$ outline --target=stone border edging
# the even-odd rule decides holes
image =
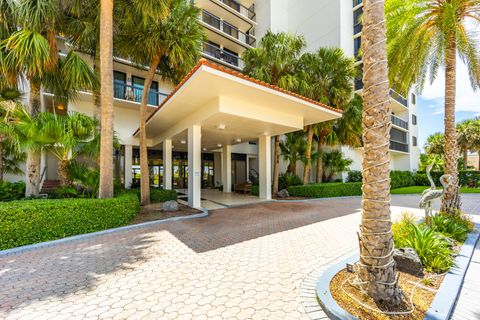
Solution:
[[[452,313],[462,286],[465,276],[476,246],[477,242],[480,238],[478,231],[474,231],[469,234],[455,260],[455,265],[446,275],[430,306],[425,315],[424,320],[448,320]],[[344,269],[347,263],[353,263],[358,261],[360,255],[356,254],[329,268],[323,272],[317,281],[316,288],[316,293],[320,305],[329,318],[335,320],[358,320],[358,318],[353,316],[339,306],[333,298],[330,292],[330,283],[333,278],[340,270]],[[455,291],[453,299],[451,293]]]
[[[0,258],[3,257],[22,253],[38,249],[50,247],[66,243],[107,235],[119,232],[133,230],[139,228],[176,221],[207,217],[209,214],[208,209],[203,208],[198,210],[200,210],[204,212],[185,216],[173,217],[165,219],[145,222],[137,224],[123,226],[121,227],[107,229],[95,232],[71,236],[59,239],[36,243],[13,248],[0,251]]]
[[[480,237],[479,232],[471,232],[468,236],[455,260],[455,265],[446,275],[430,306],[425,315],[424,320],[446,320],[450,319],[464,281],[465,276],[474,252],[476,244]]]

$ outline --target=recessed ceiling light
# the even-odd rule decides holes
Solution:
[[[221,123],[219,124],[218,124],[217,128],[220,130],[224,130],[226,126],[224,125],[226,124]]]
[[[222,144],[218,143],[220,144],[217,144],[217,147],[222,147]]]
[[[184,140],[179,141],[182,143],[180,144],[186,144],[186,141]]]
[[[202,148],[203,151],[206,151],[208,149],[206,148]]]
[[[236,140],[234,141],[238,143],[242,141],[241,138],[237,138],[238,139],[234,139]]]

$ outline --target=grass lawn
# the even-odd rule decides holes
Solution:
[[[409,186],[411,187],[407,187],[399,188],[391,190],[391,194],[419,194],[429,187],[427,186]],[[470,188],[462,187],[460,190],[461,193],[480,193],[480,188]],[[441,187],[436,188],[441,190]]]

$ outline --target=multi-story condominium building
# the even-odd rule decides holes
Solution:
[[[191,2],[201,9],[199,19],[206,36],[202,55],[211,62],[203,61],[176,87],[157,76],[150,89],[147,131],[149,150],[149,166],[152,185],[178,189],[188,189],[190,206],[200,207],[200,189],[223,185],[223,191],[230,192],[233,186],[245,182],[254,176],[259,179],[261,198],[270,199],[271,186],[272,149],[270,137],[302,129],[307,125],[338,118],[340,114],[337,110],[244,76],[240,72],[243,67],[241,56],[245,50],[256,46],[257,42],[267,30],[284,31],[305,35],[309,51],[324,46],[335,46],[343,48],[347,54],[356,55],[362,26],[354,23],[361,10],[362,4],[348,1],[312,0],[196,0]],[[139,107],[146,71],[138,68],[124,58],[114,56],[114,128],[122,146],[115,154],[115,175],[128,187],[137,183],[140,175],[138,143]],[[417,132],[415,95],[405,98],[392,91],[392,140],[391,144],[392,168],[402,170],[416,169],[418,154],[416,143]],[[76,100],[64,106],[52,95],[42,90],[42,110],[59,112],[76,111],[92,115],[97,113],[92,92],[81,92]],[[42,183],[57,180],[57,159],[44,151],[42,158]],[[360,170],[362,150],[340,147],[345,155],[355,160],[350,169]],[[72,49],[66,42],[60,41],[59,48],[61,56]],[[92,57],[86,57],[94,67]]]
[[[361,18],[363,11],[363,0],[342,0],[338,1],[320,0],[268,0],[266,1],[256,1],[255,6],[257,21],[256,35],[259,39],[269,28],[275,32],[284,31],[305,36],[308,46],[307,50],[312,51],[322,47],[341,47],[347,55],[356,57],[358,65],[362,68],[361,51],[361,35],[362,29]],[[418,132],[416,95],[413,91],[404,97],[393,89],[390,91],[391,101],[392,122],[390,147],[391,163],[391,170],[418,170],[419,150],[417,143]],[[362,148],[355,148],[341,147],[344,156],[354,160],[350,168],[354,170],[361,170],[362,164]],[[354,83],[356,93],[361,93],[363,86],[361,75]]]

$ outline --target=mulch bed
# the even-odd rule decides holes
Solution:
[[[152,221],[165,219],[175,217],[186,216],[203,212],[201,211],[182,204],[179,204],[179,210],[174,212],[169,212],[163,211],[162,207],[163,203],[156,203],[151,205],[143,206],[139,213],[129,224],[135,224]]]
[[[355,274],[347,272],[345,269],[336,274],[330,284],[330,290],[333,297],[340,307],[360,319],[371,320],[399,319],[418,320],[423,319],[425,314],[434,298],[436,293],[445,275],[433,277],[431,280],[426,280],[435,274],[426,274],[420,277],[411,275],[403,272],[398,272],[399,276],[399,285],[402,290],[404,297],[404,301],[401,305],[394,308],[387,305],[377,304],[369,297],[344,281]],[[405,315],[386,315],[379,312],[375,312],[362,306],[346,294],[345,291],[359,301],[372,308],[392,312],[392,311],[399,312],[411,310],[410,300],[412,289],[419,280],[421,284],[415,288],[413,302],[415,308],[413,313]]]

